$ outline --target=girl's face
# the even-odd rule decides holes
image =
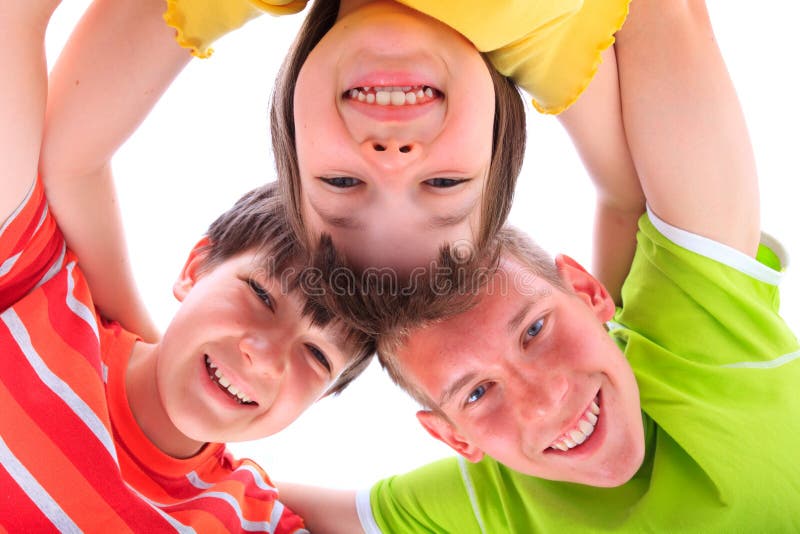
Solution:
[[[441,243],[473,238],[477,235],[482,193],[491,158],[494,112],[494,89],[487,66],[474,46],[451,28],[412,9],[390,1],[377,1],[361,6],[341,17],[309,55],[299,74],[294,95],[295,135],[301,182],[301,209],[305,226],[313,236],[328,232],[350,260],[361,266],[392,267],[405,272],[432,259]]]

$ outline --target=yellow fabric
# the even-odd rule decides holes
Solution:
[[[599,66],[601,52],[613,44],[614,34],[623,24],[628,12],[628,0],[397,0],[401,3],[437,19],[458,31],[472,42],[478,50],[487,53],[498,71],[511,78],[532,96],[533,104],[539,112],[557,114],[564,110],[576,100],[588,85]],[[201,57],[207,54],[210,43],[225,33],[239,27],[262,11],[277,15],[296,13],[305,7],[306,0],[168,0],[169,9],[164,18],[178,31],[178,42]]]
[[[242,26],[250,20],[266,12],[276,16],[296,13],[304,9],[307,0],[167,0],[167,10],[163,17],[168,25],[176,30],[176,39],[180,46],[187,48],[197,57],[206,58],[214,51],[209,47],[216,39]]]

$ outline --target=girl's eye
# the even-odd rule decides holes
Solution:
[[[271,296],[268,291],[267,291],[253,279],[248,279],[247,282],[249,286],[259,299],[267,305],[270,309],[274,311],[273,302]]]
[[[306,345],[312,357],[330,373],[331,371],[331,365],[324,353],[316,347],[312,345]]]
[[[487,385],[480,385],[471,391],[466,400],[467,405],[473,404],[482,398],[485,394],[488,388]]]
[[[536,321],[530,325],[526,332],[526,339],[529,339],[535,337],[540,333],[543,328],[544,324],[544,319],[541,318]]]
[[[352,188],[364,182],[356,178],[343,176],[341,177],[325,177],[319,178],[324,182],[334,187],[341,188]]]
[[[468,179],[444,178],[433,178],[425,181],[424,183],[432,187],[439,188],[446,188],[453,187],[464,182],[468,181]]]

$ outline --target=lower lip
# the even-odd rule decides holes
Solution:
[[[600,409],[600,415],[592,433],[583,443],[566,451],[562,451],[558,449],[548,448],[544,450],[544,454],[548,454],[576,458],[587,457],[592,455],[603,446],[607,432],[607,416],[600,392],[599,392],[597,396]]]
[[[209,373],[209,369],[206,365],[205,358],[205,354],[201,358],[201,370],[203,378],[200,381],[206,394],[215,399],[225,407],[229,408],[248,409],[256,407],[258,404],[249,405],[245,404],[241,404],[230,396],[229,394],[222,390],[219,384],[213,380]]]

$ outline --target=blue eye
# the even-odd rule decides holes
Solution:
[[[539,319],[532,324],[531,324],[526,332],[526,336],[531,338],[537,336],[541,331],[544,325],[544,319]]]
[[[266,290],[253,279],[248,279],[247,282],[254,294],[272,310],[274,311],[273,302],[271,296],[267,290]]]
[[[356,178],[343,176],[341,177],[332,177],[326,178],[324,177],[320,178],[322,181],[334,187],[343,189],[347,188],[351,188],[358,185],[363,182]]]
[[[433,178],[423,182],[432,187],[439,188],[448,188],[453,187],[461,183],[468,181],[467,179],[443,178]]]
[[[331,371],[331,367],[330,363],[324,353],[316,347],[312,345],[306,345],[309,351],[313,358],[329,372]]]
[[[485,394],[487,390],[487,385],[480,385],[471,392],[467,398],[466,403],[468,404],[472,404],[476,402],[482,398]]]

